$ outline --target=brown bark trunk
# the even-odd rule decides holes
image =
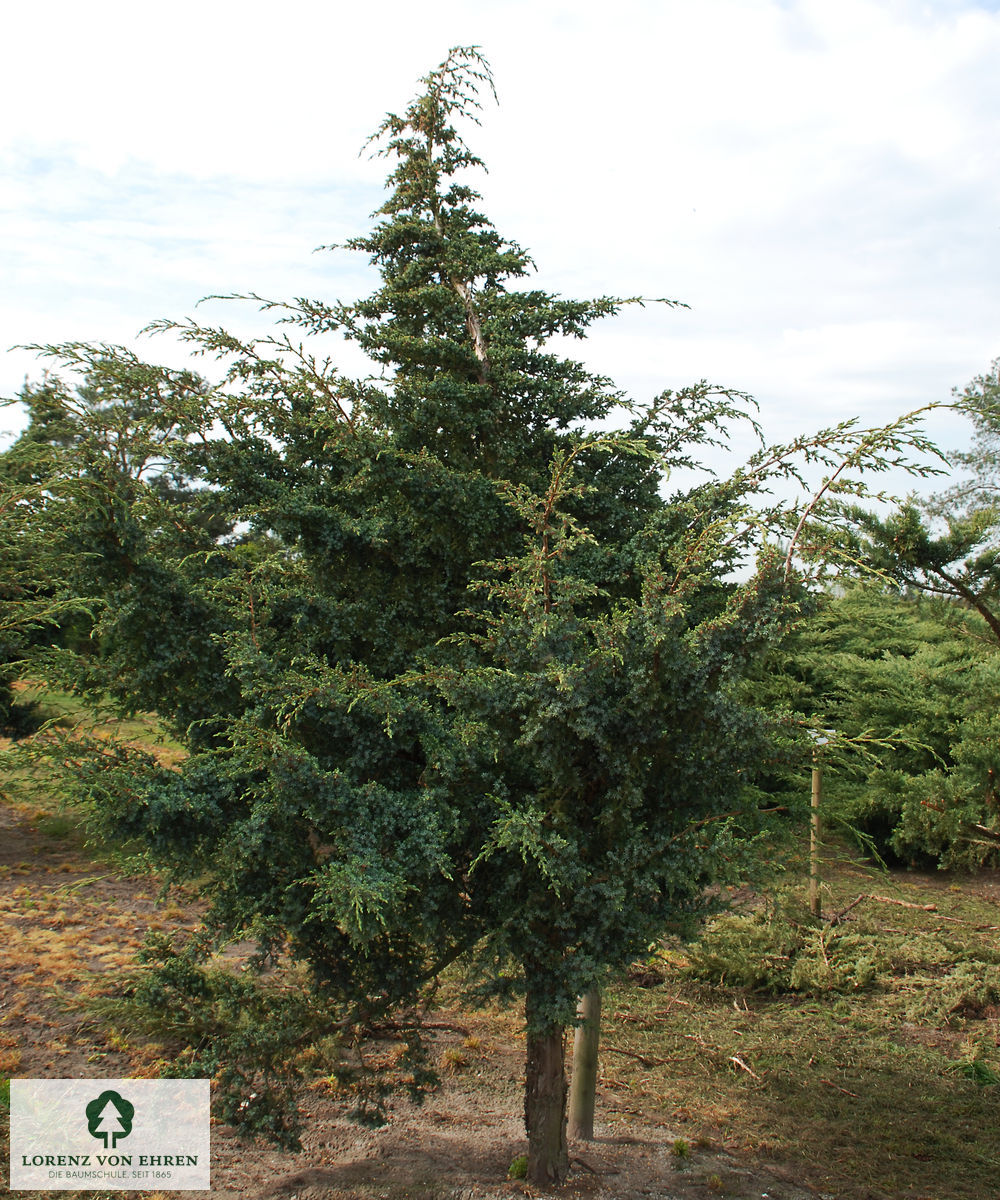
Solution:
[[[566,1132],[566,1109],[565,1044],[563,1027],[556,1025],[538,1027],[533,1021],[533,1007],[530,986],[525,1010],[528,1024],[525,1099],[525,1125],[528,1138],[528,1159],[527,1180],[542,1187],[562,1183],[568,1174],[568,1150]]]

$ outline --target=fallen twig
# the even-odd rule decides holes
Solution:
[[[937,904],[920,904],[875,894],[871,894],[869,898],[878,902],[929,912],[937,912]]]
[[[668,1008],[655,1010],[652,1015],[655,1016],[669,1016],[672,1008],[677,1005],[685,1007],[693,1007],[692,1003],[681,999],[675,995],[668,998]]]
[[[937,904],[920,904],[872,893],[863,893],[858,896],[842,910],[832,916],[827,923],[829,927],[836,927],[846,916],[850,912],[864,901],[868,900],[928,912],[937,913]],[[938,913],[938,919],[949,920],[953,921],[958,919],[940,916]]]
[[[429,1030],[459,1033],[467,1038],[471,1036],[471,1032],[467,1027],[453,1023],[444,1021],[430,1022],[415,1020],[411,1022],[386,1022],[370,1027],[366,1030],[368,1035],[377,1038],[381,1036],[387,1036],[392,1037],[401,1035],[410,1030],[416,1029],[422,1031]]]
[[[467,1027],[453,1023],[447,1022],[420,1022],[420,1028],[426,1029],[459,1033],[466,1037],[471,1037],[471,1032]]]
[[[829,1087],[853,1098],[860,1098],[857,1094],[850,1091],[835,1084],[831,1081],[826,1079],[821,1079],[820,1082]]]
[[[830,918],[828,923],[830,927],[834,927],[840,923],[846,915],[865,900],[871,897],[867,894],[862,893],[844,908]]]
[[[640,1062],[642,1066],[664,1065],[668,1065],[677,1059],[666,1059],[644,1055],[606,1045],[601,1045],[601,1051],[606,1052],[613,1053],[632,1058]]]
[[[729,1061],[747,1073],[753,1078],[758,1081],[761,1081],[760,1077],[737,1055],[729,1056]]]

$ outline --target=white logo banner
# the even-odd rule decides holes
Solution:
[[[12,1079],[10,1083],[10,1153],[12,1190],[201,1190],[210,1188],[210,1081],[169,1079],[47,1080]]]

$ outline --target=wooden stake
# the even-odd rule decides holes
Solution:
[[[820,808],[822,793],[822,779],[818,750],[814,750],[813,759],[811,801],[810,842],[810,865],[809,900],[811,914],[820,920],[822,915],[820,889],[820,859],[819,855],[821,831]]]
[[[601,992],[596,986],[581,997],[578,1006],[578,1016],[582,1019],[575,1032],[573,1065],[570,1090],[568,1132],[570,1137],[583,1140],[593,1140],[601,1008]]]

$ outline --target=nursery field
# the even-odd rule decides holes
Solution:
[[[845,856],[826,864],[823,925],[810,922],[794,875],[771,897],[741,894],[698,947],[669,945],[635,966],[605,998],[597,1141],[574,1144],[566,1196],[801,1200],[814,1196],[851,1200],[991,1200],[1000,1193],[1000,875],[890,874]],[[0,814],[0,1077],[126,1077],[168,1075],[178,1047],[121,1014],[112,1019],[100,998],[114,995],[148,932],[180,932],[198,923],[198,896],[193,890],[165,889],[157,877],[122,865],[106,847],[88,845],[79,814],[43,793],[6,788]],[[300,1097],[307,1118],[303,1149],[295,1154],[241,1142],[222,1124],[213,1127],[213,1196],[489,1198],[538,1194],[507,1171],[526,1146],[520,1114],[524,1040],[516,1010],[464,1008],[457,979],[445,984],[431,1019],[442,1084],[421,1108],[397,1102],[389,1125],[377,1131],[354,1126],[329,1079],[320,1079]]]

